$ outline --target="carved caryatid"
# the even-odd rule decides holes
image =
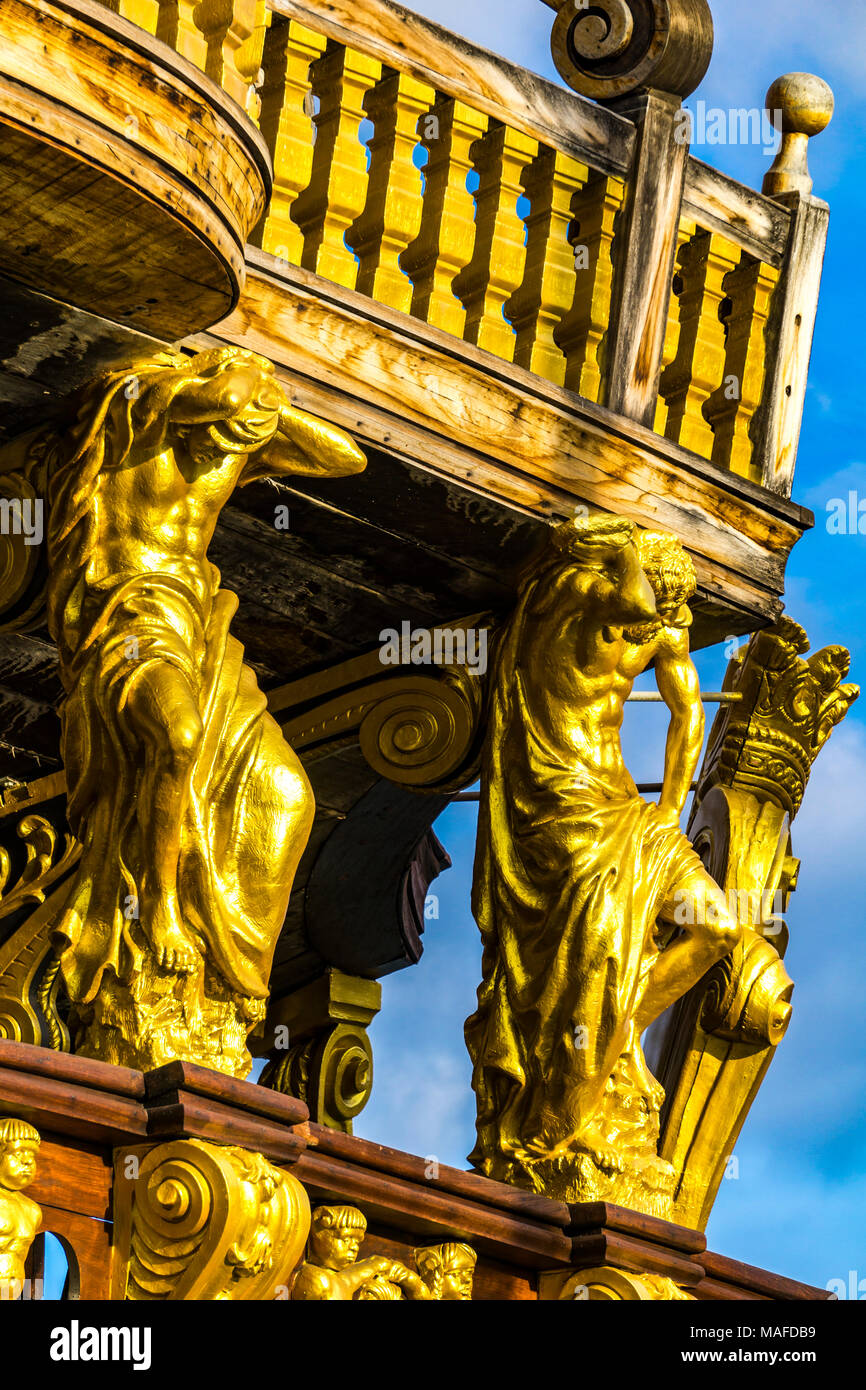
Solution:
[[[647,1049],[667,1093],[661,1151],[675,1168],[674,1217],[700,1229],[705,1225],[744,1120],[790,1022],[793,985],[783,963],[788,934],[783,915],[800,866],[791,853],[790,825],[799,810],[815,758],[859,695],[859,687],[845,682],[851,660],[845,647],[830,646],[806,658],[810,643],[803,629],[786,616],[754,636],[729,664],[724,689],[734,699],[721,707],[711,731],[689,826],[690,838],[744,927],[735,948],[655,1028]]]
[[[259,1154],[237,1147],[223,1147],[197,1140],[180,1140],[145,1151],[118,1151],[115,1167],[115,1205],[116,1297],[137,1301],[172,1300],[261,1301],[287,1297],[292,1276],[303,1252],[310,1226],[310,1205],[305,1189],[291,1174],[277,1168]]]
[[[299,1301],[368,1301],[427,1300],[433,1296],[423,1278],[396,1260],[377,1256],[359,1260],[358,1256],[366,1231],[366,1218],[357,1208],[350,1206],[320,1206],[313,1212],[308,1257],[297,1274],[292,1290],[292,1299]]]
[[[246,1035],[264,1013],[272,955],[313,815],[312,793],[300,763],[282,736],[229,628],[238,600],[224,589],[206,554],[221,510],[237,486],[277,474],[339,476],[360,471],[366,460],[345,434],[291,407],[268,362],[242,349],[219,349],[190,358],[171,352],[103,376],[79,393],[65,431],[32,442],[31,453],[47,477],[48,622],[58,648],[65,695],[60,714],[70,827],[83,847],[81,861],[52,925],[70,1000],[76,1052],[146,1069],[178,1056],[242,1076],[250,1069]]]
[[[694,567],[676,540],[649,532],[638,538],[630,521],[605,515],[565,524],[553,530],[548,551],[522,584],[515,612],[500,639],[490,696],[473,898],[485,950],[477,1011],[465,1025],[478,1107],[475,1167],[488,1176],[570,1200],[608,1200],[663,1216],[669,1213],[674,1170],[656,1155],[662,1091],[647,1070],[640,1042],[642,1031],[736,945],[742,930],[679,825],[703,741],[704,719],[697,675],[689,655],[690,598],[695,588]],[[658,805],[642,800],[624,764],[619,735],[624,705],[635,678],[651,664],[671,715],[663,788]],[[682,895],[702,906],[680,930],[674,921]]]
[[[0,1300],[20,1298],[25,1282],[25,1263],[32,1242],[41,1225],[42,1213],[37,1203],[24,1194],[23,1189],[33,1181],[36,1171],[36,1158],[41,1142],[40,1134],[32,1125],[18,1118],[2,1118],[0,1122]]]

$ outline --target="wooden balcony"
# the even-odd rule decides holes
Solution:
[[[510,63],[385,0],[238,0],[217,9],[159,0],[0,0],[3,46],[0,117],[11,180],[0,260],[5,316],[0,356],[0,430],[7,438],[46,416],[56,400],[97,369],[167,341],[240,343],[270,357],[297,403],[353,431],[370,457],[366,474],[334,484],[300,483],[280,496],[292,509],[289,531],[275,531],[273,488],[247,487],[223,513],[212,556],[242,601],[235,627],[265,689],[284,691],[309,674],[371,651],[383,630],[407,621],[421,628],[510,607],[516,576],[552,518],[588,505],[679,535],[694,557],[699,577],[695,646],[753,630],[780,611],[787,555],[813,518],[790,499],[828,211],[805,191],[770,197],[727,178],[689,155],[678,100],[652,92],[602,106]],[[52,705],[58,694],[53,649],[37,635],[10,639],[0,681],[15,690],[6,703],[14,746],[43,760],[9,769],[31,776],[56,766]],[[72,45],[88,59],[91,82],[62,56]]]

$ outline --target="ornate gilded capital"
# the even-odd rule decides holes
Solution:
[[[724,785],[751,792],[762,802],[774,802],[793,819],[800,808],[813,764],[830,734],[859,696],[859,686],[845,683],[851,656],[843,646],[829,646],[807,657],[811,645],[803,628],[785,615],[773,625],[755,634],[728,667],[724,691],[739,694],[739,701],[721,706],[711,731],[707,753],[695,800],[696,808],[713,785]]]
[[[186,1300],[266,1301],[288,1296],[292,1276],[304,1250],[310,1224],[310,1205],[304,1187],[289,1173],[275,1167],[259,1154],[237,1147],[222,1147],[199,1140],[179,1140],[153,1148],[118,1151],[115,1164],[115,1213],[118,1259],[116,1275],[119,1296],[133,1301]]]
[[[0,1300],[16,1300],[24,1288],[26,1259],[34,1238],[42,1223],[42,1212],[37,1203],[24,1194],[23,1189],[33,1181],[36,1173],[36,1159],[41,1142],[40,1134],[32,1125],[18,1118],[1,1118],[0,1123]]]

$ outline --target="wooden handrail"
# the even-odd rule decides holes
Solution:
[[[623,175],[630,168],[634,145],[634,127],[630,121],[478,46],[390,0],[268,0],[273,12],[293,19],[339,43],[379,60],[384,66],[398,69],[537,140],[601,171]]]

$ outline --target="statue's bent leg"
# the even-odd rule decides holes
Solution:
[[[191,779],[202,738],[202,722],[194,693],[186,677],[173,665],[148,664],[132,688],[127,708],[127,716],[144,744],[144,761],[137,812],[141,833],[142,856],[139,911],[141,925],[160,967],[182,973],[195,969],[199,955],[182,922],[177,891],[177,878],[183,821],[190,794]]]
[[[716,962],[734,950],[743,935],[743,927],[730,912],[724,893],[702,866],[695,864],[694,868],[672,885],[659,915],[662,921],[679,926],[681,933],[660,955],[653,969],[636,1018],[638,1033],[642,1032],[669,1007],[688,992]]]

